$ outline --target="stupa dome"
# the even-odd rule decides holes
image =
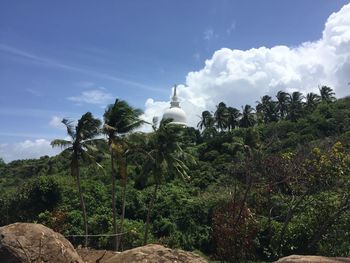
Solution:
[[[174,91],[170,105],[170,108],[166,109],[163,115],[163,120],[168,119],[172,119],[171,123],[178,124],[182,125],[187,126],[187,119],[186,114],[183,109],[182,110],[179,104],[180,104],[178,98],[176,94],[176,85],[174,88]]]

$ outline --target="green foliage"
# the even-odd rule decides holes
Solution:
[[[17,221],[34,221],[39,213],[46,211],[52,211],[60,202],[62,198],[62,190],[55,177],[47,176],[40,176],[38,177],[32,178],[27,181],[18,189],[14,195],[5,195],[0,199],[3,205],[1,207],[1,214],[6,216],[1,217],[1,224]]]
[[[199,125],[201,132],[193,128],[183,128],[168,125],[150,133],[131,133],[121,137],[130,150],[122,152],[128,166],[124,172],[129,176],[126,185],[118,172],[116,178],[116,211],[119,216],[122,212],[123,186],[125,185],[125,216],[122,240],[123,250],[143,244],[146,216],[150,210],[149,241],[164,244],[170,247],[200,251],[215,258],[236,262],[247,260],[272,261],[282,256],[292,254],[319,254],[331,256],[349,256],[350,234],[350,193],[350,98],[334,100],[331,90],[323,88],[323,95],[307,94],[303,100],[303,94],[279,92],[276,97],[264,96],[255,109],[248,105],[241,111],[220,102],[215,113],[203,112]],[[84,234],[84,223],[76,181],[70,174],[71,157],[67,151],[55,157],[43,157],[37,160],[22,160],[9,163],[0,162],[0,203],[0,225],[21,221],[42,223],[67,236],[75,245],[82,244],[83,238],[70,236]],[[100,139],[94,146],[98,151],[88,153],[105,169],[99,170],[87,160],[80,159],[81,188],[85,202],[90,235],[113,234],[111,166],[108,143]],[[89,247],[113,249],[113,237],[109,236],[89,237]],[[154,186],[157,182],[159,186],[153,209],[149,210],[149,205],[154,195]],[[74,135],[74,129],[69,129],[70,134]],[[122,219],[116,218],[119,226]],[[84,136],[90,134],[87,130]]]

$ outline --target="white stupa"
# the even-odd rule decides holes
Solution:
[[[171,123],[176,124],[187,126],[187,120],[186,113],[181,109],[179,100],[176,94],[176,86],[175,84],[173,95],[170,104],[170,108],[166,109],[163,115],[163,118],[161,119],[172,119]]]

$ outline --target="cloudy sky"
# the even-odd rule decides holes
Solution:
[[[238,108],[247,103],[252,104],[264,94],[274,95],[278,90],[309,92],[317,90],[318,85],[328,85],[334,88],[339,97],[350,94],[350,1],[334,0],[268,0],[264,1],[228,0],[205,1],[201,0],[160,0],[104,1],[98,3],[94,1],[24,1],[2,0],[0,6],[0,157],[7,161],[24,158],[35,158],[46,154],[51,155],[58,152],[50,148],[50,139],[66,137],[65,131],[60,122],[63,117],[76,119],[89,110],[97,117],[101,117],[107,104],[112,103],[115,98],[120,98],[145,111],[144,118],[150,120],[154,116],[159,116],[168,104],[171,88],[175,84],[180,84],[179,93],[183,108],[188,114],[189,124],[195,126],[199,120],[198,115],[205,109],[213,110],[220,100]]]

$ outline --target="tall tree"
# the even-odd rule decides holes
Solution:
[[[305,108],[307,112],[311,112],[315,109],[317,105],[320,101],[320,96],[316,94],[311,92],[312,93],[308,93],[306,96]]]
[[[125,154],[127,148],[127,144],[123,135],[124,135],[141,126],[145,122],[140,119],[142,111],[131,106],[125,101],[116,99],[115,103],[108,106],[104,114],[104,132],[107,136],[110,153],[111,165],[112,189],[112,200],[113,222],[113,230],[115,235],[115,250],[119,249],[121,237],[117,236],[117,226],[116,199],[115,195],[116,189],[116,179],[115,158],[117,158],[119,175],[123,185],[123,190],[122,211],[120,232],[122,233],[123,229],[123,223],[125,215],[125,198],[127,179],[126,159]]]
[[[87,152],[90,150],[95,150],[95,138],[100,132],[101,121],[93,117],[93,115],[89,112],[87,112],[79,119],[77,124],[75,127],[73,122],[63,118],[62,122],[66,127],[70,140],[55,139],[51,143],[52,147],[60,146],[66,149],[62,152],[67,152],[70,154],[71,162],[71,175],[76,178],[81,208],[82,209],[85,232],[85,245],[87,248],[88,242],[88,227],[87,218],[86,207],[81,186],[80,175],[80,166],[79,162],[81,158],[82,159],[93,160],[93,157]]]
[[[291,96],[291,99],[289,107],[289,113],[288,117],[291,121],[295,121],[302,116],[303,110],[303,103],[302,101],[304,97],[301,92],[295,91],[297,92],[293,92]]]
[[[212,127],[213,127],[214,123],[214,119],[212,115],[209,111],[203,111],[201,117],[201,119],[197,125],[198,128],[202,130]]]
[[[283,91],[279,91],[276,96],[277,100],[277,108],[279,112],[280,118],[283,119],[285,118],[288,113],[289,106],[291,98],[290,99],[290,94],[287,93]]]
[[[261,98],[261,102],[256,102],[258,103],[256,107],[256,112],[261,115],[264,122],[264,123],[268,123],[273,121],[277,121],[278,119],[278,111],[277,102],[274,101],[273,102],[271,97],[267,95],[266,95]]]
[[[231,130],[235,128],[239,125],[239,119],[241,116],[241,114],[239,110],[233,107],[228,107],[227,110],[227,116],[228,114],[227,122],[227,126],[229,130]]]
[[[149,204],[145,226],[144,239],[144,244],[147,244],[148,240],[149,227],[151,216],[159,187],[164,179],[165,175],[170,172],[172,172],[180,176],[185,179],[188,178],[188,168],[184,160],[187,162],[194,159],[190,155],[185,153],[180,146],[181,126],[169,124],[171,120],[162,120],[158,129],[155,129],[153,133],[148,137],[148,141],[146,141],[146,148],[150,150],[146,155],[148,160],[143,167],[143,173],[150,173],[152,179],[154,184],[154,190]]]
[[[321,99],[323,102],[327,102],[327,103],[331,102],[335,100],[335,96],[334,98],[335,92],[334,94],[333,89],[327,86],[321,86],[323,87],[319,88]]]
[[[246,128],[249,127],[254,126],[255,122],[254,112],[253,114],[254,109],[249,105],[245,105],[244,108],[242,105],[242,118],[240,120],[240,127]]]
[[[222,131],[227,128],[228,114],[227,108],[225,103],[224,102],[220,102],[218,106],[217,104],[217,108],[214,114],[214,116],[216,127]]]

